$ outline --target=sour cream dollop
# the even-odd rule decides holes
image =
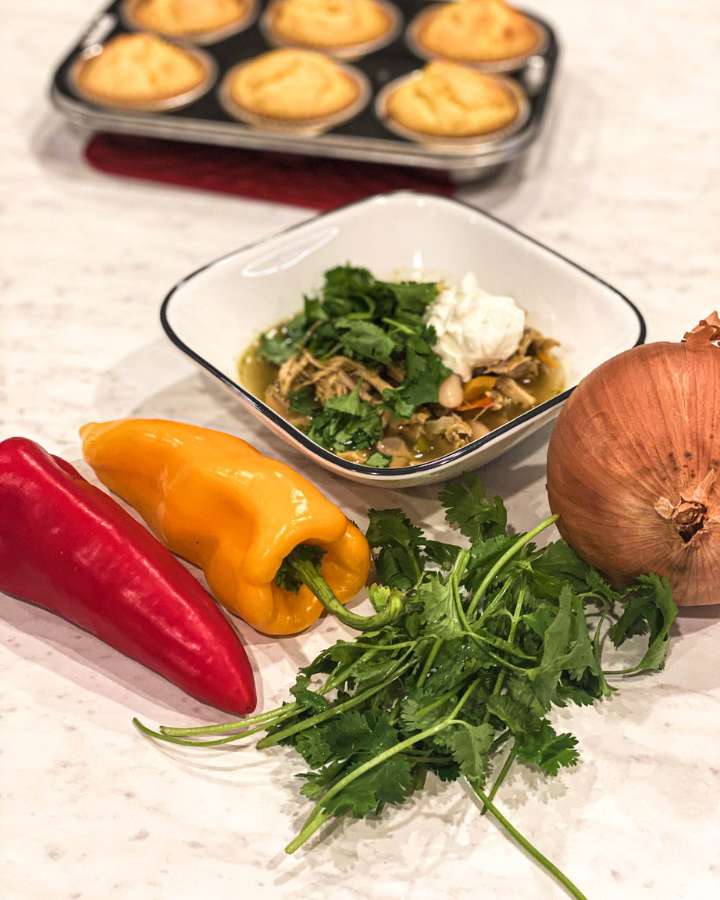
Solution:
[[[435,329],[437,339],[434,349],[446,366],[466,381],[470,379],[475,368],[489,366],[511,356],[519,345],[525,325],[525,313],[511,297],[490,294],[479,286],[474,273],[467,273],[459,284],[446,286],[428,310],[427,323]]]

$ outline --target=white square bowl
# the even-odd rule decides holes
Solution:
[[[357,482],[405,487],[448,479],[489,462],[555,417],[579,380],[608,358],[644,341],[646,330],[642,315],[623,294],[579,266],[490,215],[455,200],[410,192],[376,196],[316,217],[206,265],[179,282],[164,299],[160,318],[167,336],[182,351],[234,393],[247,412],[319,465]],[[381,278],[406,269],[456,277],[473,270],[483,288],[491,292],[512,296],[527,311],[529,324],[559,340],[568,389],[481,438],[439,459],[409,467],[390,469],[371,468],[343,460],[318,445],[238,383],[238,362],[242,353],[264,331],[299,311],[303,295],[320,287],[325,270],[346,263],[367,267]]]

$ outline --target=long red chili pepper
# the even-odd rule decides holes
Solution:
[[[202,701],[241,716],[255,709],[256,697],[252,670],[239,638],[202,586],[152,535],[108,496],[85,480],[68,462],[50,455],[31,440],[13,437],[0,443],[0,590],[59,614],[125,654],[141,662]]]

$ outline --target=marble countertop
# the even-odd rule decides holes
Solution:
[[[468,802],[460,786],[434,786],[415,802],[389,814],[382,823],[342,824],[314,852],[287,859],[281,851],[306,811],[294,792],[294,761],[282,750],[264,756],[250,749],[204,755],[165,749],[141,740],[129,723],[135,713],[150,722],[212,721],[214,715],[156,676],[52,615],[0,596],[0,896],[5,900],[179,900],[321,896],[340,899],[510,896],[515,900],[561,897],[561,891]],[[44,97],[49,70],[96,8],[93,0],[3,4],[2,55],[10,77],[2,93],[3,163],[0,169],[0,304],[0,437],[24,434],[75,461],[78,456],[77,427],[86,421],[129,415],[180,417],[236,431],[292,461],[293,455],[239,417],[236,408],[165,343],[157,319],[158,302],[176,279],[211,258],[306,217],[303,210],[101,177],[81,161],[85,135],[64,125]],[[676,338],[716,306],[720,231],[720,81],[716,75],[720,30],[716,0],[582,3],[569,0],[539,0],[534,6],[556,24],[565,48],[549,124],[530,156],[491,183],[462,189],[461,197],[484,207],[613,282],[640,306],[648,321],[650,339]],[[717,608],[682,615],[668,668],[658,677],[632,682],[601,708],[563,711],[559,719],[582,738],[583,766],[547,785],[515,774],[498,797],[502,809],[595,900],[693,900],[717,895],[720,885],[717,849],[720,721],[719,622]],[[507,496],[513,520],[521,527],[543,515],[545,430],[484,471],[489,486]],[[334,626],[325,622],[302,641],[275,642],[244,629],[253,662],[262,672],[261,703],[279,701],[297,666],[336,636]],[[308,473],[361,518],[367,504],[404,505],[431,522],[438,521],[433,489],[371,493],[315,471]]]

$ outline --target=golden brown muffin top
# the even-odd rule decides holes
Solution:
[[[233,24],[244,17],[250,9],[250,0],[138,0],[130,6],[132,19],[143,28],[175,36],[188,36],[218,30]]]
[[[371,42],[383,36],[391,26],[391,20],[386,10],[375,0],[276,0],[270,11],[270,25],[273,32],[281,41],[329,49],[336,49]]]
[[[179,96],[199,86],[207,76],[206,67],[191,53],[152,34],[136,33],[120,35],[110,40],[98,55],[82,63],[78,76],[78,82],[81,89],[98,100],[124,105],[142,105],[150,102]]]
[[[231,97],[241,107],[260,116],[288,120],[304,120],[330,116],[349,106],[358,98],[359,86],[336,62],[319,52],[290,48],[284,48],[266,52],[238,68],[231,77],[228,86]]]
[[[404,81],[391,93],[387,101],[387,112],[391,119],[412,131],[440,137],[469,137],[483,135],[509,125],[519,114],[518,100],[501,79],[481,73],[470,67],[446,61],[432,61],[419,74]]]
[[[432,54],[459,61],[478,62],[508,59],[530,53],[539,43],[539,33],[536,25],[524,15],[511,7],[503,0],[453,0],[425,13],[416,37],[422,48]]]

